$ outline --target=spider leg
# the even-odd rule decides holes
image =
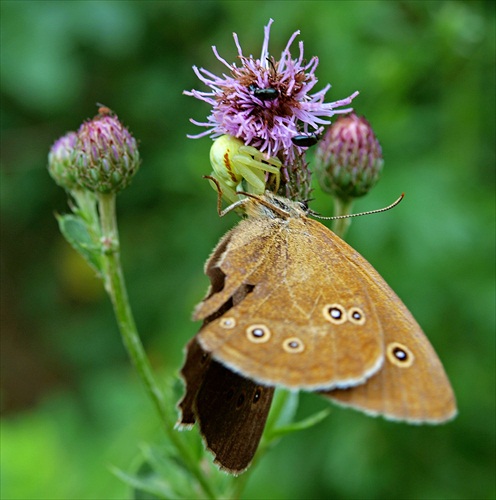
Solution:
[[[241,157],[247,162],[246,164],[252,167],[267,171],[273,173],[277,173],[282,166],[282,162],[278,158],[272,157],[267,157],[262,153],[256,149],[250,146],[241,146],[239,149],[239,153],[233,156],[233,161],[240,161]]]
[[[253,165],[249,162],[245,162],[245,157],[241,155],[241,159],[236,158],[235,168],[237,174],[243,178],[252,187],[255,194],[263,194],[265,190],[265,177],[264,173],[262,169],[258,170],[253,170]]]
[[[218,185],[213,181],[209,179],[210,184],[215,190],[219,191],[219,185],[222,195],[233,203],[239,200],[239,196],[233,186],[227,183],[219,176],[214,172],[212,172],[211,175],[217,181]]]

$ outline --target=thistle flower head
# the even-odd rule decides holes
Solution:
[[[322,189],[344,200],[365,195],[376,183],[380,176],[383,165],[382,149],[369,123],[365,118],[357,116],[353,113],[348,116],[341,117],[329,128],[317,147],[315,162],[315,168]]]
[[[58,185],[70,191],[78,188],[76,174],[73,163],[75,147],[77,140],[77,134],[71,131],[55,141],[50,150],[48,157],[48,167],[49,173]]]
[[[357,92],[345,99],[325,104],[324,99],[330,85],[315,93],[310,93],[318,82],[315,73],[318,63],[318,57],[312,57],[308,63],[304,60],[303,49],[303,42],[299,41],[299,57],[292,59],[290,48],[300,31],[293,33],[279,59],[270,56],[268,49],[272,18],[264,30],[264,38],[260,59],[243,55],[237,35],[232,34],[237,48],[240,65],[230,64],[220,56],[214,45],[213,52],[217,59],[228,68],[229,73],[218,76],[202,68],[193,67],[198,78],[210,88],[208,92],[193,90],[183,92],[209,104],[213,108],[206,122],[190,121],[195,124],[209,129],[201,133],[190,137],[195,139],[209,134],[213,139],[226,133],[242,140],[244,144],[252,146],[270,157],[279,157],[284,163],[290,165],[303,150],[292,142],[293,136],[323,132],[322,126],[330,123],[329,118],[338,113],[347,113],[352,109],[335,109],[350,104]]]
[[[121,123],[116,116],[107,108],[102,107],[94,118],[82,124],[77,134],[77,142],[75,146],[75,165],[79,183],[92,191],[106,193],[117,192],[127,187],[139,167],[140,161],[137,143],[131,134]]]

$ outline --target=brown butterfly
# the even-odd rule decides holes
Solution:
[[[196,337],[200,351],[212,359],[207,368],[193,375],[187,361],[183,373],[187,382],[187,393],[181,404],[184,421],[186,409],[203,425],[211,418],[231,418],[236,407],[230,406],[224,416],[213,409],[206,410],[206,395],[212,398],[216,388],[210,383],[212,362],[223,366],[231,375],[214,376],[224,381],[236,376],[256,387],[275,386],[318,392],[334,401],[372,414],[413,423],[441,423],[457,415],[454,395],[441,363],[426,337],[406,307],[369,263],[357,252],[322,224],[309,218],[306,205],[267,192],[260,196],[244,193],[246,197],[220,212],[220,216],[242,206],[248,216],[223,237],[206,263],[205,271],[212,283],[206,297],[195,309],[194,319],[203,320],[203,325]],[[220,434],[232,431],[221,427],[209,435],[202,429],[208,447]],[[245,435],[254,426],[251,408],[245,408]],[[265,421],[266,415],[261,415],[257,406],[257,417]],[[263,408],[268,412],[270,401]]]

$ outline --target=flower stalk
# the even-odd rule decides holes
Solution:
[[[129,355],[138,373],[144,384],[150,398],[153,402],[159,415],[163,421],[167,423],[168,416],[161,393],[156,384],[149,361],[147,357],[139,336],[129,302],[120,260],[120,247],[117,224],[115,206],[116,197],[114,193],[99,193],[98,197],[102,236],[101,235],[104,270],[103,276],[105,288],[111,299],[120,332]]]
[[[129,301],[120,258],[120,245],[116,213],[116,194],[128,185],[139,167],[139,155],[136,142],[129,132],[108,109],[104,107],[95,118],[84,123],[77,133],[71,132],[54,143],[49,155],[49,172],[53,179],[71,195],[70,205],[73,214],[57,216],[61,231],[70,244],[84,257],[102,279],[104,287],[110,298],[120,333],[129,356],[157,412],[176,457],[180,458],[185,468],[196,480],[206,498],[216,499],[215,489],[200,466],[193,452],[180,434],[174,430],[174,416],[164,399],[164,395],[156,380],[138,332]]]
[[[299,56],[293,59],[290,48],[300,31],[292,34],[278,61],[268,53],[271,19],[264,30],[264,38],[260,59],[244,56],[236,33],[234,39],[238,51],[239,67],[224,60],[213,46],[214,56],[229,69],[229,75],[217,76],[202,68],[193,67],[196,75],[208,88],[208,92],[193,90],[184,93],[210,104],[212,110],[206,122],[191,121],[207,130],[191,138],[210,136],[214,141],[211,153],[213,183],[232,202],[237,201],[240,191],[262,195],[267,189],[295,200],[308,201],[311,190],[311,173],[305,155],[307,148],[319,143],[316,154],[316,174],[323,190],[334,197],[335,216],[350,216],[354,198],[366,194],[378,180],[382,167],[382,150],[367,120],[353,115],[341,118],[324,133],[324,125],[329,125],[332,116],[351,112],[349,105],[358,92],[335,102],[323,102],[330,84],[315,93],[317,60],[315,56],[307,63],[303,55],[303,42],[298,42]],[[162,472],[175,466],[194,485],[195,493],[211,499],[218,498],[216,478],[204,465],[184,436],[176,432],[169,394],[158,385],[139,335],[130,305],[120,258],[120,246],[116,213],[116,194],[129,185],[141,165],[136,141],[111,110],[102,106],[97,116],[81,125],[77,133],[72,132],[56,141],[49,155],[49,173],[72,196],[72,214],[57,217],[61,231],[77,251],[81,253],[101,278],[111,301],[125,348],[163,424],[170,445],[164,459],[170,459],[166,468],[157,468],[155,476],[182,497],[189,497]],[[277,391],[261,445],[252,463],[258,462],[263,455],[282,435],[312,426],[326,417],[327,412],[320,412],[300,422],[294,422],[298,399],[294,393]],[[224,492],[230,489],[232,498],[240,498],[252,471],[224,483]],[[343,238],[350,224],[351,218],[339,218],[334,221],[334,232]],[[146,481],[135,475],[128,483],[139,489]],[[172,497],[164,487],[163,497]],[[154,484],[148,492],[160,487]],[[145,462],[153,467],[156,462]]]
[[[212,499],[216,498],[215,492],[188,448],[175,430],[173,421],[163,399],[162,393],[157,384],[148,358],[145,351],[138,332],[129,302],[120,260],[120,246],[116,215],[116,197],[114,193],[99,193],[98,198],[102,238],[101,236],[104,267],[103,279],[105,288],[111,299],[115,315],[124,344],[135,368],[144,385],[146,390],[158,413],[168,437],[200,484],[207,497]]]
[[[334,201],[334,216],[344,217],[342,216],[352,215],[353,198],[345,199],[335,197],[333,201]],[[341,218],[333,220],[332,228],[333,232],[341,238],[344,239],[347,232],[351,224],[352,219],[350,217],[346,218]]]

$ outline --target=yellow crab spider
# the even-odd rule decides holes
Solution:
[[[277,191],[280,181],[280,169],[282,165],[281,161],[274,157],[268,157],[254,147],[244,145],[241,140],[230,135],[223,135],[215,140],[210,151],[210,161],[213,169],[212,176],[219,182],[223,195],[232,202],[238,201],[237,191],[245,191],[259,195],[264,193],[266,189],[266,172],[274,174],[275,182],[275,192]]]

